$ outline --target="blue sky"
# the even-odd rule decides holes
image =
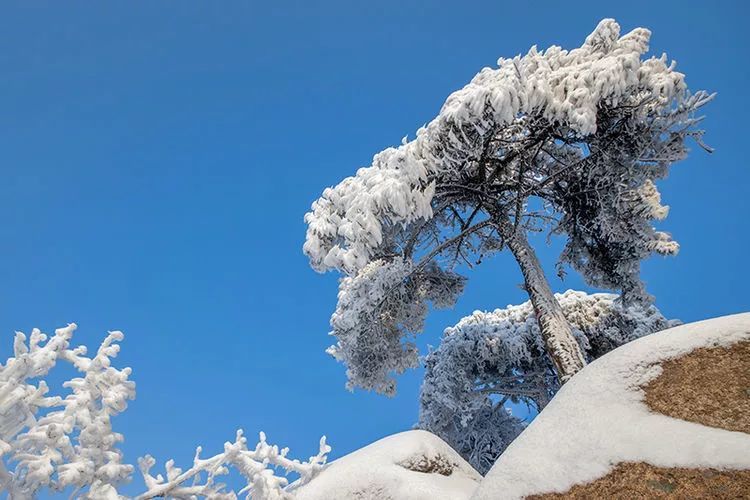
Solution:
[[[683,245],[679,257],[647,261],[643,275],[664,314],[688,321],[748,310],[748,175],[746,151],[748,12],[745,2],[622,2],[616,7],[596,2],[220,2],[6,2],[0,20],[0,156],[0,358],[10,354],[13,331],[39,327],[48,332],[73,320],[79,324],[76,341],[95,346],[110,328],[127,333],[119,363],[133,367],[139,395],[116,425],[127,437],[123,446],[129,462],[146,453],[188,465],[197,444],[218,452],[239,426],[252,436],[260,429],[302,459],[314,453],[319,436],[326,433],[337,457],[385,435],[410,428],[417,419],[420,370],[401,377],[397,398],[344,391],[344,368],[326,355],[328,320],[336,302],[336,276],[313,273],[301,251],[305,228],[302,216],[322,190],[370,162],[373,153],[398,142],[434,116],[447,95],[500,57],[525,52],[531,45],[576,47],[603,17],[615,17],[626,32],[640,25],[652,29],[652,52],[676,58],[691,88],[718,91],[718,98],[706,108],[706,141],[717,150],[710,156],[697,148],[661,185],[664,199],[673,209],[664,225]],[[419,345],[437,344],[442,329],[472,311],[521,302],[520,275],[510,256],[501,255],[472,272],[467,291],[454,310],[432,314]],[[539,240],[541,258],[551,270],[560,242],[548,248]],[[564,283],[553,280],[554,289],[585,288],[573,273]]]

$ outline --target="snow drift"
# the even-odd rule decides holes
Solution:
[[[468,499],[478,486],[481,476],[456,452],[438,437],[426,431],[414,430],[389,436],[328,464],[317,477],[295,491],[295,500],[459,500]]]

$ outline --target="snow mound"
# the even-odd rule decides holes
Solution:
[[[576,484],[587,483],[606,475],[617,464],[623,462],[643,462],[660,467],[735,469],[750,469],[750,435],[706,426],[669,417],[650,411],[645,404],[643,386],[661,374],[660,362],[678,358],[702,347],[726,347],[741,341],[750,341],[750,312],[680,326],[641,338],[623,346],[594,361],[565,384],[552,401],[500,457],[473,496],[474,500],[514,499],[541,493],[566,491]]]
[[[468,499],[478,486],[481,476],[465,460],[440,438],[427,431],[413,430],[389,436],[330,463],[313,480],[294,491],[296,500],[457,500]]]

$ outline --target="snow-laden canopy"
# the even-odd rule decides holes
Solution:
[[[652,99],[652,109],[667,104],[686,91],[684,75],[674,70],[674,64],[669,64],[665,55],[642,59],[648,48],[650,32],[640,27],[621,37],[619,25],[613,19],[604,19],[580,48],[568,51],[555,45],[542,52],[534,46],[526,55],[498,61],[498,69],[484,68],[463,88],[450,95],[436,118],[417,132],[415,139],[396,148],[389,148],[375,155],[371,166],[359,169],[355,176],[346,178],[335,187],[326,189],[305,217],[308,227],[304,250],[316,271],[336,269],[353,275],[384,250],[386,226],[404,224],[432,217],[436,183],[440,177],[466,169],[467,161],[482,157],[487,141],[498,129],[516,122],[521,117],[539,117],[552,124],[563,125],[581,137],[597,133],[597,113],[603,105],[617,106],[638,96],[639,100]],[[661,210],[657,192],[651,196],[657,212]]]

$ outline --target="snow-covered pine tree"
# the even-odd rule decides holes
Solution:
[[[704,92],[690,93],[681,74],[665,56],[645,58],[651,32],[640,27],[621,37],[617,22],[605,18],[579,48],[568,51],[555,46],[541,52],[534,47],[524,56],[498,60],[498,69],[484,68],[463,88],[450,95],[436,118],[417,131],[416,138],[376,154],[371,165],[324,191],[305,218],[308,225],[304,249],[314,270],[343,272],[338,305],[330,323],[338,342],[328,351],[347,365],[349,384],[391,395],[396,389],[391,374],[419,364],[416,348],[405,336],[421,331],[429,300],[437,307],[453,304],[465,281],[454,272],[459,265],[473,266],[492,253],[508,248],[520,266],[544,342],[562,382],[583,367],[585,359],[526,237],[529,231],[550,231],[568,238],[558,265],[570,264],[592,286],[620,291],[625,303],[650,301],[639,276],[641,260],[653,253],[673,256],[680,246],[666,233],[655,229],[652,222],[668,215],[654,181],[665,177],[671,164],[687,156],[686,138],[691,137],[702,144],[694,113],[713,97]]]
[[[440,346],[426,356],[426,370],[420,397],[419,427],[437,434],[455,449],[481,473],[486,473],[501,453],[524,428],[525,422],[510,413],[510,403],[524,403],[538,413],[561,387],[552,361],[546,351],[532,304],[527,302],[489,312],[477,311],[445,330]],[[655,306],[638,303],[625,306],[612,294],[589,294],[570,290],[555,296],[572,328],[575,337],[588,362],[638,337],[678,325],[679,321],[666,319]]]
[[[23,333],[16,333],[13,356],[0,366],[0,489],[12,500],[34,499],[44,490],[57,492],[73,489],[72,498],[95,500],[118,500],[126,498],[119,493],[119,486],[130,479],[134,467],[123,462],[123,455],[116,445],[125,438],[113,430],[111,418],[126,410],[128,400],[135,399],[135,383],[130,380],[131,368],[118,369],[112,366],[112,359],[117,356],[123,335],[120,331],[110,332],[91,359],[84,346],[71,348],[69,344],[77,325],[71,324],[48,337],[35,328],[28,339]],[[255,449],[249,449],[241,429],[233,442],[225,442],[223,452],[203,459],[198,446],[192,466],[187,471],[176,467],[171,459],[166,462],[166,475],[150,475],[156,460],[148,455],[138,461],[147,489],[135,499],[169,498],[175,500],[193,500],[200,497],[222,500],[236,499],[238,494],[257,500],[289,500],[293,489],[307,482],[321,471],[330,449],[322,436],[318,453],[304,462],[287,458],[288,449],[268,444],[263,432]],[[50,388],[44,379],[59,361],[70,364],[82,374],[62,384],[70,391],[65,397],[47,395]],[[247,483],[239,492],[230,491],[219,480],[235,468]],[[275,474],[277,470],[295,473],[300,477],[291,485],[285,476]]]

